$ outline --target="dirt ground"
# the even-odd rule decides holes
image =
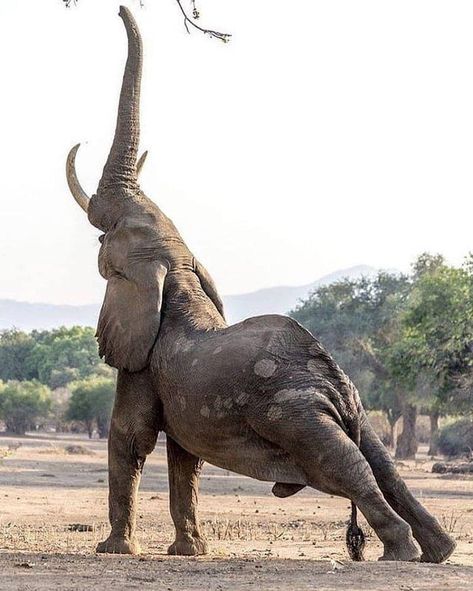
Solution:
[[[349,512],[348,501],[308,490],[288,499],[277,499],[270,494],[271,484],[255,481],[209,466],[205,467],[201,485],[200,512],[204,530],[212,549],[208,556],[195,558],[167,557],[166,549],[173,539],[173,528],[169,514],[164,441],[160,440],[155,451],[147,461],[141,488],[138,537],[144,553],[137,557],[94,555],[94,546],[108,533],[106,442],[73,437],[47,435],[21,438],[0,437],[0,590],[139,589],[189,590],[306,589],[322,591],[335,589],[366,590],[470,590],[473,585],[473,477],[430,474],[432,462],[420,453],[417,461],[400,464],[401,472],[413,491],[457,539],[459,547],[446,565],[437,565],[376,562],[382,546],[365,522],[364,529],[368,533],[367,562],[356,564],[349,561],[344,546],[345,525]],[[84,453],[67,453],[66,447],[80,445]]]

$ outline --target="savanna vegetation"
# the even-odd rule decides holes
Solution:
[[[366,408],[381,411],[389,427],[384,437],[386,444],[392,447],[396,444],[396,457],[401,460],[413,457],[417,449],[416,420],[420,413],[430,416],[430,452],[433,456],[439,450],[445,453],[468,451],[468,444],[462,434],[473,412],[473,260],[470,256],[461,267],[450,267],[440,255],[422,254],[414,263],[410,274],[406,275],[380,272],[375,278],[363,278],[357,281],[345,280],[318,289],[292,312],[292,316],[315,334],[347,372],[358,387]],[[444,434],[439,435],[439,420],[443,416],[454,422],[447,426],[449,437]],[[402,416],[402,427],[396,443],[394,439],[395,426]],[[451,441],[454,432],[456,435],[456,448],[444,442]],[[453,419],[463,417],[463,422],[457,423]]]
[[[27,333],[13,329],[0,332],[0,418],[8,431],[18,434],[41,427],[59,430],[86,430],[91,437],[95,429],[101,438],[107,436],[115,386],[115,373],[99,359],[94,329],[81,327],[62,328],[49,331],[35,331]]]

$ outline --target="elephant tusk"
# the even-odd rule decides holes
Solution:
[[[77,152],[81,144],[77,144],[69,152],[66,163],[66,175],[69,188],[74,198],[81,208],[87,213],[90,199],[79,183],[76,173],[75,166],[75,160]]]
[[[141,156],[138,161],[136,166],[137,178],[140,174],[147,157],[148,153],[148,151],[145,151]]]

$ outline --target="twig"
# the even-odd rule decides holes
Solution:
[[[214,37],[220,40],[225,43],[229,42],[232,34],[223,33],[209,29],[205,29],[196,24],[187,14],[184,9],[181,3],[181,0],[176,0],[184,18],[184,24],[189,35],[190,33],[188,25],[190,25],[201,32],[210,36],[211,38]],[[194,19],[199,18],[199,14],[195,7],[195,3],[194,5]]]

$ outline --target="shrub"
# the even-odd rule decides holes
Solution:
[[[438,442],[440,452],[447,456],[459,456],[466,452],[470,453],[473,449],[473,417],[465,417],[448,424],[440,430]]]
[[[0,385],[0,416],[4,421],[8,431],[22,436],[29,429],[35,428],[37,419],[45,417],[49,410],[51,403],[51,394],[49,388],[36,381],[18,381],[12,380]]]
[[[72,393],[69,403],[68,411],[66,415],[69,420],[81,421],[85,424],[90,438],[92,435],[94,424],[95,424],[101,438],[107,437],[112,409],[115,395],[115,379],[94,376],[87,379],[75,382],[72,386]]]

